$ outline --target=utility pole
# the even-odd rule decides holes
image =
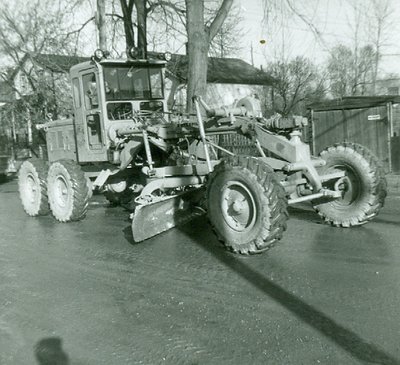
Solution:
[[[254,68],[254,58],[253,45],[251,41],[251,63]]]
[[[99,48],[103,50],[103,51],[107,50],[106,26],[105,21],[105,0],[97,0],[96,22],[96,25],[98,33],[98,42]]]

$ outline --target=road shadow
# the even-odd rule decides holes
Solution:
[[[274,300],[300,320],[316,330],[324,336],[339,346],[353,357],[365,363],[371,363],[385,365],[400,365],[400,360],[387,353],[374,344],[367,341],[349,329],[339,324],[322,312],[313,307],[270,280],[252,268],[250,265],[251,260],[245,260],[240,256],[234,255],[215,245],[216,243],[200,239],[205,235],[201,233],[205,228],[204,221],[199,220],[202,218],[197,218],[192,223],[177,228],[184,233],[194,242],[210,253],[213,256],[222,264],[239,275],[255,288],[262,292],[267,296]]]
[[[311,221],[318,224],[324,224],[323,220],[318,215],[311,206],[307,206],[304,204],[294,205],[288,207],[288,211],[290,219],[291,218],[295,218],[301,220]]]
[[[122,231],[125,239],[127,240],[130,245],[137,245],[142,243],[140,242],[135,242],[134,238],[133,240],[132,228],[132,224],[131,224],[128,226],[124,227]]]
[[[376,216],[373,220],[373,222],[375,222],[381,224],[393,225],[397,227],[399,227],[400,225],[400,221],[392,221],[383,219],[378,217],[377,219]]]
[[[391,257],[390,247],[380,235],[367,225],[349,228],[334,227],[326,225],[319,230],[314,239],[311,249],[311,254],[331,261],[332,260],[349,263],[362,263],[379,264]]]
[[[67,353],[63,350],[62,345],[62,339],[58,337],[50,337],[41,339],[37,342],[34,348],[34,352],[38,365],[70,365],[70,361]]]

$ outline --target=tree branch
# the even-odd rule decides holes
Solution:
[[[95,20],[95,17],[93,16],[83,23],[80,28],[77,29],[70,32],[66,33],[66,38],[67,38],[74,34],[80,33],[91,21]]]
[[[233,2],[233,0],[224,0],[219,9],[214,19],[208,28],[210,41],[215,37],[225,20],[232,6]]]
[[[150,6],[146,8],[146,11],[148,14],[152,12],[158,7],[168,7],[174,10],[176,13],[181,14],[185,14],[186,12],[185,10],[179,7],[175,4],[174,4],[169,1],[160,0],[150,4]]]
[[[109,17],[114,17],[119,19],[124,20],[124,17],[118,14],[114,13],[106,13],[105,15]]]

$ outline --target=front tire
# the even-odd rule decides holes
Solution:
[[[30,216],[39,216],[48,214],[49,210],[47,191],[47,174],[48,166],[43,160],[35,159],[24,161],[19,170],[18,177],[18,185],[20,198],[25,212]]]
[[[329,224],[339,227],[350,227],[365,224],[378,214],[380,210],[384,205],[385,198],[387,194],[387,185],[383,168],[378,159],[366,148],[358,144],[345,142],[337,144],[321,152],[320,157],[326,161],[326,165],[322,168],[321,173],[324,174],[341,170],[346,172],[346,176],[338,181],[334,186],[342,191],[342,198],[336,200],[314,204],[314,207],[320,216]],[[335,188],[330,185],[329,188]]]
[[[281,239],[283,232],[286,228],[286,222],[288,217],[285,191],[276,178],[272,169],[268,166],[255,158],[243,156],[233,156],[222,161],[210,175],[206,191],[208,214],[209,220],[220,241],[229,249],[235,253],[248,254],[260,253],[272,247],[274,243]]]
[[[111,205],[116,206],[120,205],[129,204],[131,200],[132,200],[134,196],[133,191],[129,187],[127,180],[119,180],[115,181],[111,180],[111,181],[106,187],[107,190],[104,193],[105,198],[109,201]]]
[[[73,160],[60,160],[51,164],[48,174],[48,192],[50,208],[53,215],[58,221],[63,222],[76,221],[84,218],[87,212],[90,193],[87,180],[79,165],[77,165]]]

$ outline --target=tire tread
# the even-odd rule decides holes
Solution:
[[[86,178],[81,168],[75,161],[71,160],[60,160],[55,163],[60,163],[68,172],[72,188],[73,194],[73,205],[71,213],[68,217],[59,217],[53,214],[57,220],[61,222],[78,221],[82,219],[86,216],[88,208],[88,203],[90,195],[90,192]],[[49,176],[51,173],[51,167],[50,165]]]
[[[246,170],[250,180],[253,180],[254,184],[258,184],[263,189],[262,200],[262,204],[269,207],[269,217],[264,217],[258,237],[245,244],[237,244],[227,241],[219,232],[216,228],[211,219],[210,220],[211,225],[219,240],[229,249],[234,253],[247,254],[254,254],[263,252],[273,247],[282,237],[283,233],[286,229],[286,222],[288,218],[286,195],[284,189],[275,176],[273,169],[266,164],[253,157],[243,156],[231,156],[221,161],[215,168],[208,178],[206,198],[209,201],[210,188],[219,173],[230,170],[234,168],[238,168],[242,170]]]
[[[328,156],[328,155],[337,151],[353,155],[352,157],[371,179],[372,183],[371,183],[368,201],[357,214],[344,220],[332,219],[318,205],[314,207],[323,220],[327,223],[337,227],[348,227],[361,225],[366,223],[371,220],[377,215],[384,205],[385,200],[387,193],[387,183],[383,166],[379,160],[370,150],[359,144],[350,142],[343,142],[341,143],[337,143],[321,152],[320,157]]]
[[[48,167],[47,163],[43,160],[37,158],[33,158],[24,162],[21,166],[19,170],[18,177],[19,196],[23,206],[24,211],[30,216],[40,216],[47,215],[50,211],[48,202],[47,185],[47,177]],[[27,210],[25,206],[22,194],[21,176],[25,168],[28,163],[32,165],[36,171],[39,179],[40,189],[40,199],[39,208],[37,212],[33,213]]]

